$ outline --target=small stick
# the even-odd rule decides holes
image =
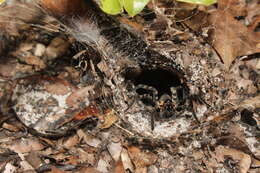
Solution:
[[[134,135],[135,134],[130,131],[124,128],[118,124],[116,123],[114,123],[115,126],[128,133],[129,135],[134,136]]]

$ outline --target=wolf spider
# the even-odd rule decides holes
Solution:
[[[171,118],[175,118],[177,117],[176,113],[180,113],[185,107],[185,99],[187,99],[186,93],[185,92],[183,87],[182,89],[182,86],[175,87],[171,87],[170,90],[170,94],[166,93],[161,94],[160,97],[156,88],[152,86],[141,84],[140,84],[135,87],[135,91],[137,94],[139,99],[146,107],[146,108],[152,112],[151,117],[151,128],[153,131],[154,127],[154,121],[160,119]]]

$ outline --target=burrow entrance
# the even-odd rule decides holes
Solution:
[[[170,72],[170,71],[158,68],[159,69],[146,69],[139,71],[135,71],[132,69],[128,70],[125,74],[125,77],[126,79],[131,81],[136,86],[140,85],[138,84],[143,84],[145,85],[154,87],[158,92],[158,95],[159,97],[164,94],[171,94],[171,92],[170,88],[173,87],[177,87],[183,85],[181,82],[182,81],[180,77],[176,73]],[[181,95],[181,93],[178,93],[178,95]]]

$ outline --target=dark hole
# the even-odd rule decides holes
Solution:
[[[251,126],[257,126],[257,122],[256,121],[253,117],[253,112],[250,111],[246,109],[245,109],[241,111],[241,121]]]
[[[238,20],[244,20],[245,18],[245,16],[236,16],[235,19]]]
[[[181,107],[177,107],[176,110],[178,112],[179,112],[183,109]]]
[[[144,8],[143,10],[139,15],[143,17],[145,21],[152,21],[156,18],[156,14],[154,12],[147,8]]]
[[[228,156],[226,156],[224,157],[225,161],[224,159],[224,164],[229,168],[233,169],[232,170],[236,169],[237,163],[237,162],[230,157]]]
[[[133,81],[134,85],[137,86],[138,84],[142,84],[154,87],[158,92],[159,97],[163,94],[167,94],[171,95],[170,87],[176,87],[181,85],[181,81],[179,77],[175,74],[166,70],[160,69],[155,69],[153,70],[145,70],[141,71],[138,75],[132,76],[126,75],[127,79]]]
[[[83,128],[87,130],[92,130],[97,126],[98,122],[98,118],[94,117],[89,117],[91,118],[87,118],[86,121],[85,119],[83,124],[79,126],[79,128]]]
[[[260,32],[260,21],[255,28],[254,31],[255,32]]]
[[[142,98],[141,100],[145,105],[152,106],[154,107],[155,105],[154,101],[152,99],[146,98]]]

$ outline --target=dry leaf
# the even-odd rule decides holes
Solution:
[[[78,144],[79,143],[79,139],[78,135],[74,134],[76,135],[74,135],[70,137],[65,141],[64,141],[63,145],[64,147],[69,149],[70,148]]]
[[[25,73],[29,73],[29,75],[32,71],[32,66],[27,65],[23,65],[19,64],[15,58],[10,58],[3,60],[1,57],[0,70],[0,75],[6,78],[12,78],[16,77],[17,74],[22,72]]]
[[[120,162],[117,162],[115,167],[113,171],[113,173],[125,173],[125,171],[122,161],[118,161]]]
[[[259,109],[260,105],[260,95],[258,95],[258,96],[247,99],[243,101],[240,105],[242,107],[246,108],[253,107],[257,108],[258,107]]]
[[[19,59],[20,60],[23,62],[24,62],[29,65],[32,65],[37,67],[37,69],[43,69],[47,66],[46,65],[42,59],[36,56],[30,55],[26,56],[20,56]],[[25,52],[19,52],[19,54],[23,53]],[[15,55],[18,56],[20,55]]]
[[[61,16],[74,14],[75,15],[83,11],[85,11],[84,6],[85,8],[85,4],[84,1],[78,0],[72,0],[74,1],[68,0],[54,0],[56,1],[50,0],[42,0],[40,1],[42,5],[56,15],[61,15]]]
[[[5,123],[3,123],[2,128],[4,128],[11,131],[16,132],[20,131],[21,130],[17,127],[11,124]]]
[[[191,17],[189,20],[185,20],[184,23],[190,27],[188,28],[190,28],[195,31],[199,32],[202,28],[207,26],[209,25],[207,20],[208,16],[208,14],[202,11],[199,11],[196,15],[192,16]]]
[[[104,115],[104,121],[100,127],[99,128],[103,129],[111,127],[118,119],[118,118],[115,111],[113,110],[107,110],[105,114]]]
[[[46,49],[45,45],[41,44],[42,43],[37,43],[35,47],[34,54],[35,56],[39,57],[43,56]]]
[[[133,165],[126,149],[123,149],[121,153],[121,159],[125,170],[129,169],[131,172],[134,172],[134,165]]]
[[[157,161],[158,157],[154,154],[150,152],[146,152],[142,151],[138,148],[133,146],[129,147],[128,146],[128,150],[130,157],[132,160],[136,168],[141,168],[152,165],[153,164]]]
[[[36,8],[31,4],[27,3],[18,3],[16,0],[15,4],[10,5],[5,7],[2,7],[0,11],[0,30],[3,31],[8,32],[8,34],[13,35],[19,35],[19,31],[22,26],[24,27],[25,24],[32,22],[37,22],[34,20],[38,20],[41,15],[40,10]]]
[[[246,0],[218,0],[218,9],[223,10],[224,10],[228,11],[231,15],[235,17],[236,16],[244,16],[248,13],[247,12],[246,6],[247,8]]]
[[[107,162],[105,160],[101,159],[98,161],[97,168],[97,170],[101,172],[108,172],[108,168],[109,166]]]
[[[103,151],[100,155],[99,157],[100,159],[97,164],[97,168],[96,169],[101,172],[110,172],[111,168],[115,166],[112,164],[112,160],[113,161],[111,156],[110,155],[107,151]]]
[[[95,157],[95,153],[87,152],[84,150],[80,148],[76,150],[78,151],[78,156],[81,163],[87,162],[88,164],[93,165],[94,165],[96,160]]]
[[[119,159],[121,154],[122,148],[122,146],[120,142],[116,143],[113,142],[109,143],[107,147],[109,152],[114,160],[117,162]]]
[[[138,34],[141,34],[143,31],[143,27],[141,23],[134,21],[124,17],[118,17],[118,19],[120,22],[121,23],[125,25],[126,25],[126,26],[129,30]]]
[[[81,129],[80,128],[77,132],[77,133],[81,140],[83,138],[87,145],[88,144],[90,146],[94,147],[98,147],[101,143],[101,141],[99,139],[92,136],[88,135]]]
[[[45,148],[46,147],[37,140],[38,139],[30,138],[25,138],[27,139],[22,138],[22,139],[14,141],[11,142],[14,143],[8,146],[7,147],[11,150],[12,150],[17,153],[24,153],[34,151],[39,151]]]
[[[24,160],[20,162],[21,167],[24,172],[30,171],[34,171],[34,167],[33,169],[32,165],[31,165],[26,161]]]
[[[248,2],[247,7],[247,14],[246,19],[249,23],[250,24],[254,23],[252,22],[256,20],[258,20],[256,19],[260,17],[260,5],[258,1],[260,0],[252,0]]]
[[[17,169],[17,168],[10,163],[7,163],[3,172],[4,173],[15,173]]]
[[[260,169],[260,161],[256,159],[252,158],[252,165],[250,166],[255,167],[259,167]]]
[[[234,160],[239,161],[238,166],[239,164],[239,169],[241,173],[247,173],[248,169],[249,170],[251,163],[251,157],[249,155],[242,152],[238,150],[233,149],[221,146],[217,146],[215,150],[216,154],[216,159],[220,162],[224,162],[225,158],[225,156],[229,156]]]
[[[234,19],[232,15],[226,11],[223,11],[219,10],[211,14],[209,19],[214,28],[213,34],[211,40],[213,45],[217,51],[220,55],[226,67],[228,68],[236,57],[246,55],[248,55],[260,52],[260,48],[257,47],[257,45],[260,41],[260,37],[257,37],[257,35],[249,30],[248,28],[238,21]]]
[[[59,169],[53,166],[52,165],[51,172],[52,173],[66,173],[66,172]]]
[[[143,167],[141,168],[136,168],[135,173],[147,173],[147,167]]]
[[[40,167],[42,163],[41,158],[40,160],[40,155],[35,152],[30,152],[29,155],[25,156],[26,161],[32,166],[36,169]]]
[[[68,48],[69,48],[70,44],[68,41],[60,37],[57,37],[53,39],[46,49],[46,54],[49,60],[53,60],[54,59],[62,56],[66,53]]]
[[[256,69],[260,70],[260,59],[258,59],[258,61],[256,65]]]
[[[87,167],[89,168],[85,168],[81,169],[79,173],[102,173],[96,169],[92,167]]]

